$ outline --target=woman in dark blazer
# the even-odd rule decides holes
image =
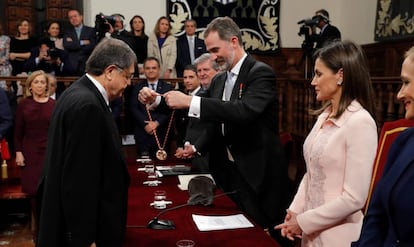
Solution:
[[[400,134],[391,147],[388,156],[387,162],[381,179],[376,186],[365,217],[359,241],[353,243],[352,247],[382,247],[396,246],[403,247],[414,246],[414,223],[412,219],[414,218],[414,197],[412,193],[414,186],[414,128],[409,128]],[[403,102],[406,111],[405,116],[406,119],[414,119],[414,46],[406,52],[401,72],[402,86],[397,96],[397,98]]]

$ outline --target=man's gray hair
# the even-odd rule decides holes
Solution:
[[[217,71],[220,69],[218,64],[213,60],[211,60],[211,54],[209,53],[204,53],[197,58],[194,61],[195,66],[198,66],[198,64],[203,63],[207,61],[210,61],[210,63],[213,69]]]
[[[111,65],[115,65],[122,69],[128,69],[133,63],[134,65],[138,62],[135,54],[131,48],[123,41],[117,39],[109,38],[103,38],[99,43],[94,49],[92,53],[86,63],[86,72],[97,76],[101,75],[107,67]]]
[[[218,17],[209,23],[204,32],[204,38],[206,38],[210,33],[211,32],[217,32],[219,36],[220,39],[226,41],[230,41],[232,37],[232,36],[236,36],[238,38],[239,44],[241,47],[243,46],[241,33],[240,29],[236,23],[229,17],[225,16],[227,17]]]

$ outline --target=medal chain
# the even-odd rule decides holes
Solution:
[[[170,117],[166,133],[164,141],[162,146],[161,147],[160,142],[157,134],[157,130],[155,128],[154,133],[154,135],[157,145],[160,150],[164,150],[167,140],[168,135],[170,131],[172,125],[172,121],[174,116],[175,110],[173,110]],[[149,108],[149,107],[148,103],[146,106],[146,110],[150,121],[153,121]]]

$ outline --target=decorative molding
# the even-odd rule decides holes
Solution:
[[[203,39],[203,33],[206,27],[211,20],[219,16],[229,16],[238,24],[242,32],[242,38],[245,49],[251,53],[274,53],[279,51],[279,24],[280,0],[196,0],[189,1],[187,0],[167,0],[167,9],[168,15],[171,21],[172,29],[173,34],[177,37],[184,34],[184,24],[185,20],[190,19],[196,20],[198,37]]]
[[[375,29],[375,40],[380,41],[392,39],[401,39],[414,36],[414,6],[410,0],[378,0],[377,9],[377,15]]]

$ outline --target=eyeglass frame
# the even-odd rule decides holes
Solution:
[[[130,80],[132,80],[134,77],[134,73],[131,73],[128,77],[128,75],[125,69],[121,68],[122,67],[116,64],[112,64],[116,67],[118,68],[116,69],[120,72],[125,72],[125,76],[124,74],[125,79]]]

